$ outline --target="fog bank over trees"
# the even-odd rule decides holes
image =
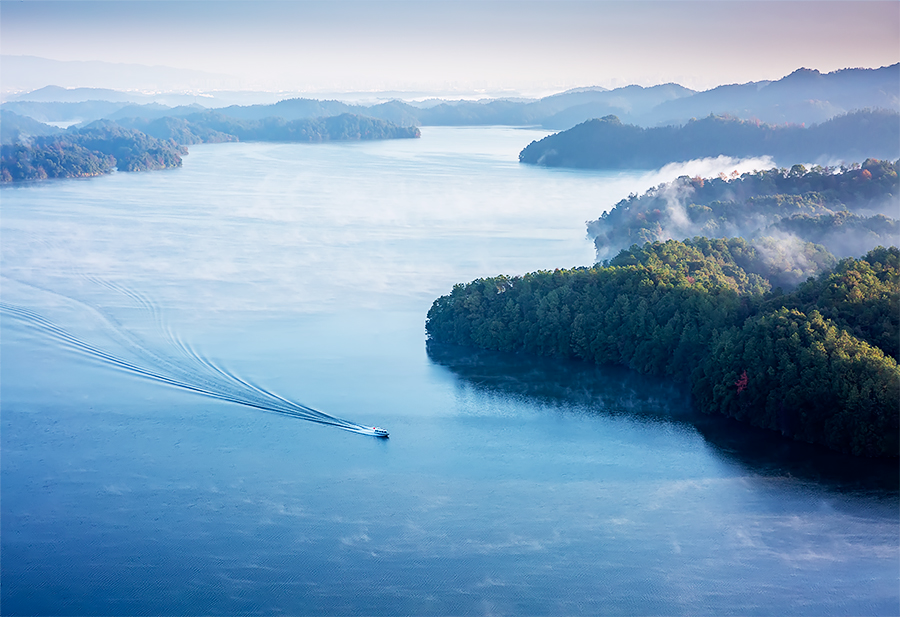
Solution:
[[[608,259],[634,244],[698,236],[717,237],[743,237],[750,240],[786,273],[797,272],[797,277],[806,278],[804,265],[809,259],[799,248],[809,242],[821,245],[839,257],[859,255],[879,245],[900,245],[900,182],[897,162],[868,159],[862,163],[839,168],[794,166],[706,179],[685,177],[654,187],[641,196],[633,194],[588,224],[588,235],[594,240],[598,260]]]

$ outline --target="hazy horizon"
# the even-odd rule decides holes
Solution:
[[[128,83],[127,64],[153,68],[143,78],[145,91],[206,91],[219,90],[323,93],[388,91],[439,95],[540,96],[577,87],[649,86],[673,82],[699,91],[725,84],[779,79],[803,66],[826,73],[845,68],[876,68],[900,61],[900,2],[740,2],[533,2],[499,1],[478,3],[445,1],[393,2],[349,0],[334,2],[0,2],[0,46],[7,68],[1,72],[3,93],[27,91],[48,85],[141,90],[141,84]],[[70,78],[94,80],[26,86],[10,65],[10,56],[33,56],[61,62],[110,63],[120,66],[76,65],[94,71]],[[26,75],[40,84],[41,75]]]

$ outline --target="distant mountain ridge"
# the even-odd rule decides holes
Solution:
[[[143,99],[151,99],[147,96],[105,88],[89,88],[85,87],[75,88],[66,88],[54,85],[49,85],[23,95],[9,97],[10,101],[22,100],[32,102],[48,103],[52,102],[69,103],[79,103],[87,101],[104,101],[114,103],[134,103],[136,98]]]
[[[678,125],[712,114],[759,120],[771,124],[815,124],[858,109],[881,108],[900,112],[900,63],[875,69],[852,68],[826,73],[813,69],[801,68],[778,80],[725,85],[699,93],[674,83],[645,87],[633,85],[609,90],[598,87],[576,88],[536,100],[494,99],[475,101],[441,101],[429,106],[414,105],[398,100],[372,105],[352,104],[335,100],[291,98],[267,105],[236,105],[214,108],[217,112],[237,119],[258,120],[268,117],[280,117],[288,121],[347,113],[383,119],[405,126],[451,125],[539,125],[554,129],[566,129],[593,118],[615,115],[624,122],[644,127]],[[71,98],[74,91],[48,87],[35,92],[35,100],[27,101],[25,95],[3,104],[0,108],[47,122],[60,122],[76,119],[86,122],[102,118],[157,118],[165,115],[183,116],[199,111],[196,96],[192,105],[164,108],[157,103],[144,106],[131,95],[130,101],[55,102],[45,100],[56,92],[60,98]],[[98,96],[105,96],[102,90],[96,90]]]
[[[57,60],[35,56],[3,54],[0,58],[3,66],[3,93],[5,98],[8,93],[37,90],[49,84],[65,87],[78,87],[87,84],[99,88],[115,87],[139,91],[159,91],[164,84],[171,89],[188,91],[225,89],[237,87],[241,81],[231,76],[171,67],[97,61]]]
[[[746,119],[754,118],[769,123],[820,123],[842,113],[863,108],[880,108],[900,110],[900,63],[877,69],[845,69],[824,74],[814,69],[800,68],[782,79],[770,82],[754,82],[738,85],[725,85],[695,94],[687,99],[662,102],[653,112],[653,118],[659,123],[682,123],[692,117],[703,117],[711,113],[731,115]]]

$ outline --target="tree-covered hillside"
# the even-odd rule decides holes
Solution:
[[[31,139],[25,144],[3,145],[0,151],[0,182],[11,182],[39,180],[54,178],[88,177],[108,173],[114,169],[121,171],[140,171],[178,167],[182,165],[181,155],[187,153],[182,147],[169,140],[161,140],[132,129],[127,129],[108,121],[99,121],[84,128]]]
[[[44,136],[60,132],[63,130],[53,126],[45,124],[26,116],[22,116],[10,111],[4,110],[0,112],[0,144],[11,144],[28,140],[33,137]]]
[[[52,178],[73,178],[97,176],[114,171],[116,163],[115,158],[96,151],[91,151],[76,143],[66,140],[55,140],[44,144],[27,146],[20,144],[0,146],[0,182],[5,183],[24,181],[41,180]]]
[[[624,251],[604,266],[537,272],[518,277],[497,276],[455,286],[451,293],[436,300],[428,314],[425,330],[433,341],[507,351],[518,351],[624,365],[644,373],[669,376],[691,381],[695,401],[702,411],[724,413],[760,426],[780,430],[786,435],[864,456],[897,456],[900,409],[900,374],[889,328],[894,327],[900,294],[900,249],[876,249],[860,260],[845,260],[790,294],[781,294],[764,275],[772,266],[761,252],[742,239],[716,240],[697,238],[692,241],[647,244]]]
[[[236,120],[209,111],[181,118],[167,117],[151,120],[97,121],[83,128],[3,146],[0,155],[0,182],[14,182],[55,178],[95,176],[116,169],[120,171],[137,171],[180,167],[188,144],[245,140],[251,141],[312,142],[412,138],[420,136],[419,129],[412,127],[400,127],[384,120],[345,114],[334,117],[289,121],[278,118],[268,118],[264,120]]]
[[[596,169],[655,169],[670,163],[724,155],[739,158],[769,156],[780,162],[797,161],[859,160],[869,157],[896,159],[900,154],[900,115],[896,111],[878,110],[865,110],[846,114],[807,128],[799,125],[775,126],[728,116],[711,115],[699,120],[692,120],[681,126],[646,128],[622,123],[615,115],[594,119],[530,144],[518,155],[520,162],[545,166]]]
[[[787,237],[823,245],[830,251],[840,256],[858,255],[878,245],[900,244],[900,222],[895,217],[900,211],[900,181],[897,162],[868,159],[864,163],[836,169],[795,165],[790,169],[773,169],[710,179],[684,177],[651,189],[641,196],[632,195],[622,200],[598,219],[588,223],[588,235],[594,239],[599,259],[605,259],[632,245],[652,241],[700,236],[723,237],[744,237],[759,243],[763,237],[775,237],[782,241],[777,245],[785,248]]]
[[[167,116],[151,120],[147,120],[131,118],[116,120],[117,124],[129,128],[138,130],[158,139],[169,139],[179,144],[188,145],[203,143],[217,143],[239,141],[236,136],[213,129],[200,122],[193,122],[181,117]]]
[[[183,144],[230,141],[320,142],[416,138],[420,136],[419,129],[409,126],[400,126],[385,120],[345,113],[337,116],[289,120],[278,117],[269,117],[258,120],[241,120],[215,112],[203,112],[188,115],[182,118],[163,118],[155,120],[126,119],[118,120],[120,124],[142,130],[159,138],[172,139]]]

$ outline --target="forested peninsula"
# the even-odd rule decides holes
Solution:
[[[185,148],[170,140],[160,140],[135,130],[122,127],[110,121],[98,121],[82,129],[33,138],[23,143],[5,144],[0,147],[0,181],[5,183],[60,178],[89,177],[108,173],[116,169],[120,171],[141,171],[179,167],[183,164],[181,156],[187,153]]]
[[[656,169],[670,163],[724,155],[739,158],[769,156],[780,162],[793,161],[859,160],[866,156],[895,159],[900,155],[900,144],[895,137],[900,133],[900,113],[890,110],[861,110],[838,116],[820,124],[807,127],[799,125],[774,125],[722,115],[712,115],[680,125],[650,128],[624,124],[614,115],[588,121],[530,144],[520,152],[519,162],[544,166],[594,169]]]
[[[421,136],[416,127],[400,127],[384,120],[347,114],[330,117],[289,121],[277,117],[254,121],[233,119],[213,112],[198,113],[185,118],[165,117],[152,120],[99,120],[79,129],[22,138],[20,118],[3,111],[5,125],[8,117],[14,122],[8,133],[13,143],[4,143],[0,152],[0,182],[4,183],[59,178],[91,177],[114,171],[140,171],[178,167],[182,165],[182,155],[188,154],[185,145],[234,141],[313,142],[413,138]],[[35,129],[32,122],[28,126],[33,133]]]
[[[779,293],[762,274],[766,266],[759,252],[742,239],[720,240],[697,238],[683,242],[650,243],[624,251],[605,266],[536,272],[519,277],[497,276],[455,286],[451,293],[436,300],[428,313],[425,330],[432,341],[498,350],[575,358],[602,364],[620,364],[646,374],[668,376],[690,383],[695,405],[704,413],[719,413],[808,442],[822,444],[840,452],[877,457],[897,457],[900,432],[900,371],[898,367],[898,302],[900,298],[900,251],[896,247],[875,249],[860,259],[848,258],[787,294]]]
[[[437,299],[427,314],[426,331],[430,341],[498,350],[573,358],[601,364],[619,364],[649,375],[668,376],[690,385],[695,406],[705,413],[720,413],[798,439],[855,455],[896,458],[900,452],[900,254],[896,220],[877,214],[867,218],[859,214],[879,208],[895,213],[898,207],[897,164],[871,159],[840,170],[770,170],[733,178],[683,179],[622,201],[605,216],[589,224],[601,253],[624,242],[630,243],[612,259],[590,267],[486,278],[455,286],[450,294]],[[884,240],[891,247],[875,246],[861,257],[836,258],[822,246],[787,232],[803,228],[832,230],[831,239],[846,249],[859,241],[859,227],[870,218],[883,227],[863,237],[863,244]],[[747,228],[751,219],[759,232],[752,239],[695,237],[685,241],[657,240],[668,204],[678,192],[684,232],[694,228],[724,235]]]

